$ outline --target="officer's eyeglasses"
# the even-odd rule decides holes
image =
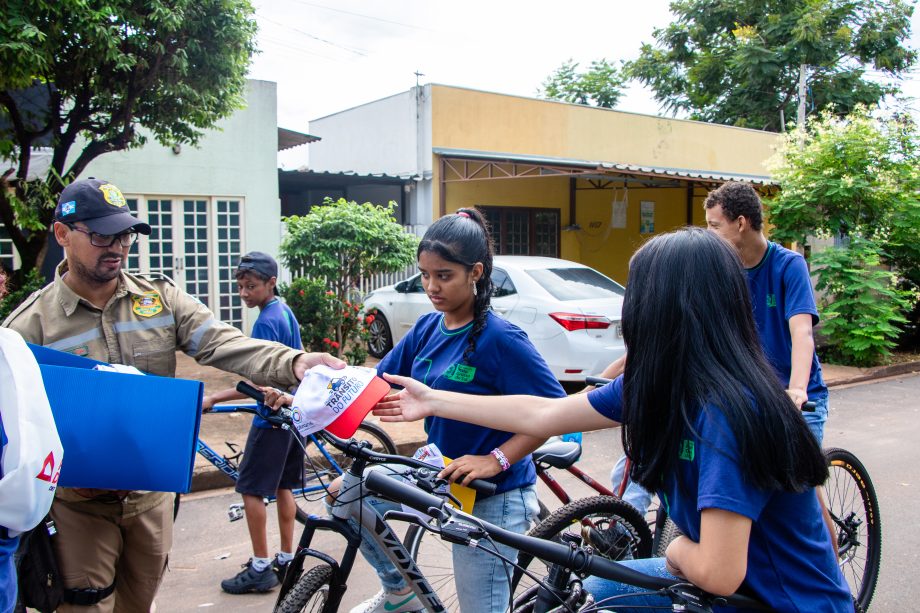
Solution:
[[[106,235],[86,230],[71,224],[66,224],[68,228],[88,235],[91,245],[103,248],[111,247],[117,241],[124,247],[128,247],[134,244],[138,238],[138,233],[133,230],[115,235]]]

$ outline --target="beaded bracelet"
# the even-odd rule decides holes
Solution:
[[[494,448],[490,453],[497,460],[501,467],[501,471],[506,471],[510,469],[511,465],[503,452],[498,448]]]

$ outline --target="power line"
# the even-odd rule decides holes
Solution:
[[[366,56],[369,54],[366,50],[350,47],[319,37],[284,23],[279,22],[268,17],[263,14],[259,14],[259,18],[274,24],[291,30],[297,33],[312,39],[360,56]]]
[[[299,4],[313,7],[349,15],[371,20],[390,24],[412,29],[430,31],[435,31],[429,28],[404,23],[364,14],[331,7],[302,0],[291,0]]]

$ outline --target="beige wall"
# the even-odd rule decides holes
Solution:
[[[464,149],[689,169],[759,175],[768,175],[764,164],[777,140],[777,134],[698,122],[663,118],[556,102],[436,85],[432,85],[432,147]]]
[[[432,85],[432,147],[696,170],[703,172],[767,176],[764,162],[772,155],[777,134],[696,122],[662,118],[436,85]],[[687,225],[687,185],[677,188],[648,188],[633,186],[628,191],[626,228],[611,228],[611,203],[615,194],[612,189],[576,189],[576,220],[569,219],[569,177],[543,177],[539,178],[478,180],[446,183],[445,209],[448,214],[464,206],[486,205],[558,208],[563,229],[574,221],[581,229],[561,232],[561,258],[586,263],[622,283],[627,281],[629,257],[653,234],[640,234],[640,201],[655,202],[655,234],[668,231]],[[704,186],[694,187],[690,221],[698,226],[705,223],[702,203],[708,191]],[[440,166],[434,155],[432,216],[438,218]],[[578,188],[588,187],[586,180],[577,181]],[[622,183],[616,197],[622,198]]]

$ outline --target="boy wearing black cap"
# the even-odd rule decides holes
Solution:
[[[235,490],[243,496],[245,514],[253,548],[253,556],[238,574],[221,582],[222,590],[232,594],[267,591],[277,585],[293,555],[293,539],[296,508],[292,490],[301,487],[303,472],[303,451],[288,431],[276,429],[256,414],[253,419]],[[253,327],[252,337],[281,343],[295,349],[302,349],[299,325],[291,309],[277,298],[277,262],[270,255],[260,252],[251,252],[241,257],[236,273],[239,294],[248,308],[260,308],[260,314]],[[276,496],[281,548],[273,560],[269,557],[266,508],[263,499],[270,496]],[[203,405],[207,411],[217,402],[245,398],[234,389],[227,389],[205,397]]]
[[[285,387],[295,386],[310,367],[322,363],[341,369],[346,363],[327,354],[305,353],[273,343],[247,338],[237,329],[218,320],[199,300],[176,287],[171,280],[127,273],[122,267],[138,234],[150,234],[150,227],[132,215],[120,190],[106,180],[90,179],[72,182],[60,193],[52,232],[65,252],[65,260],[57,267],[54,281],[25,300],[3,323],[31,343],[111,363],[130,365],[153,375],[175,377],[176,351],[180,349],[200,363],[233,372],[258,384]],[[58,531],[55,549],[64,584],[64,603],[57,610],[61,613],[74,612],[149,611],[164,571],[173,536],[173,497],[171,493],[58,487],[51,512]],[[124,410],[151,410],[126,397]]]

